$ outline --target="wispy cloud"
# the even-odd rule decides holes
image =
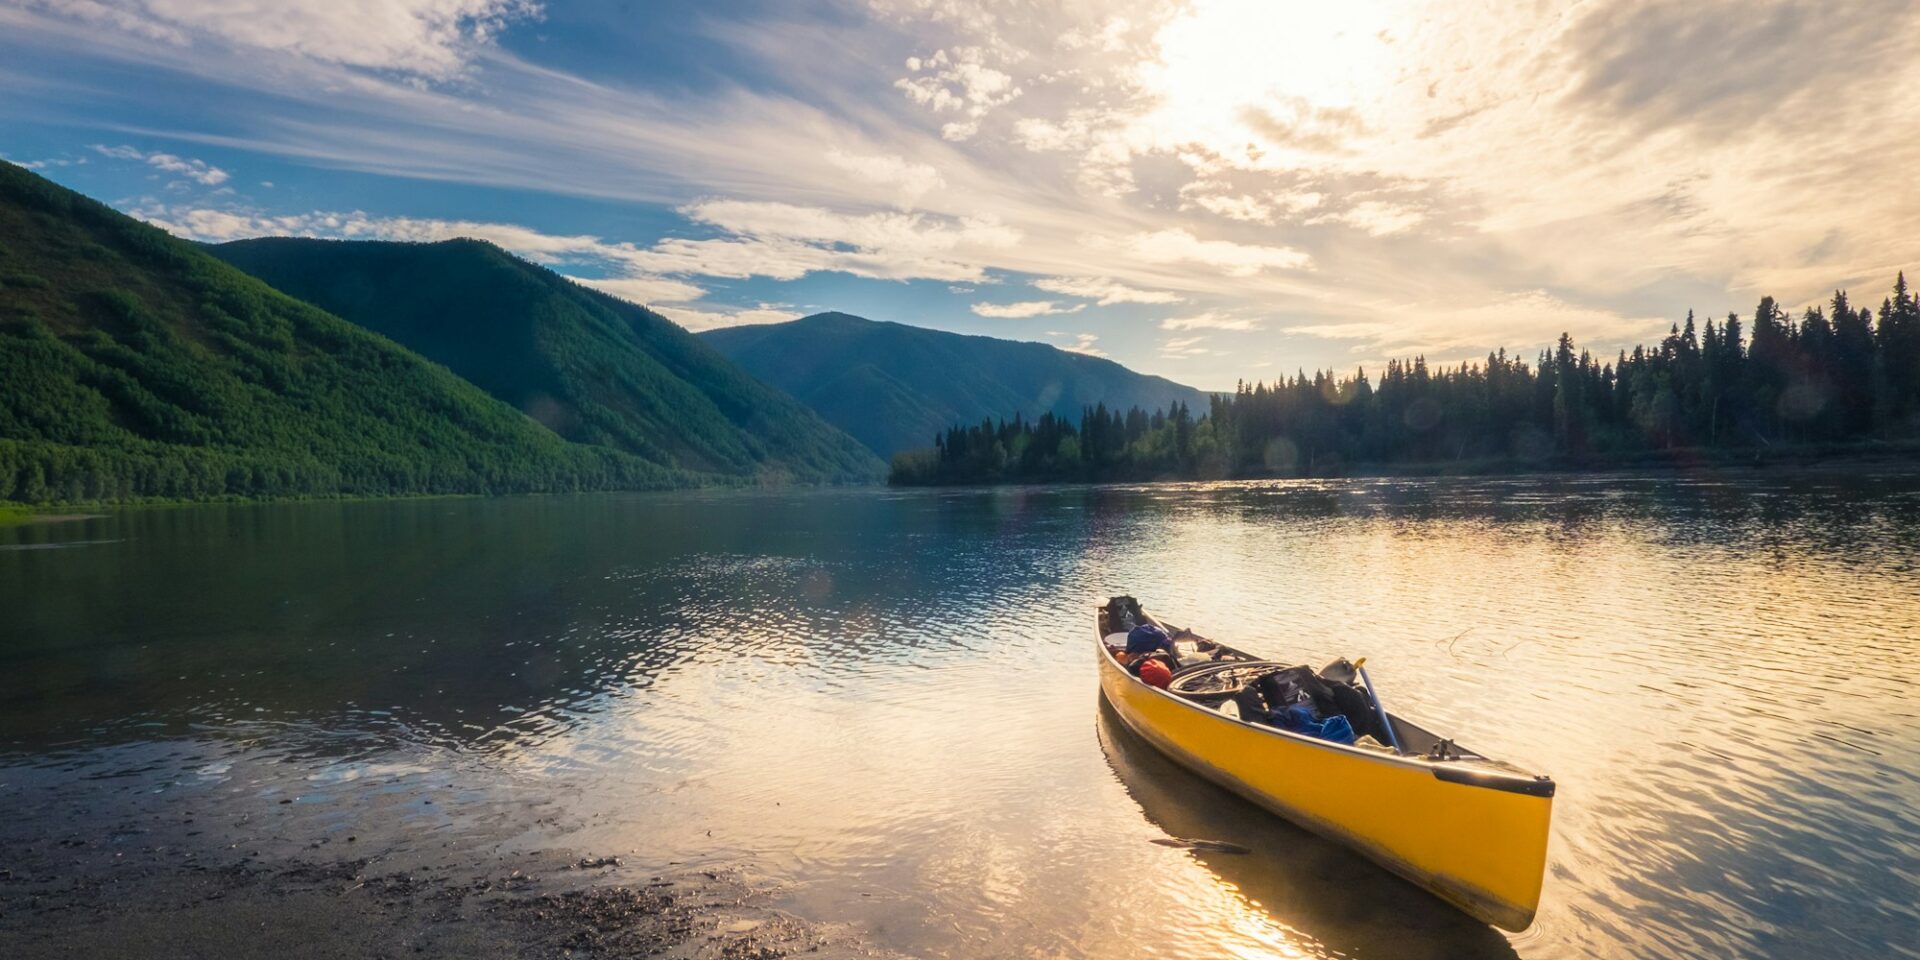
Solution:
[[[658,306],[657,311],[687,329],[695,332],[723,327],[784,322],[800,318],[802,314],[783,305],[763,303],[752,307],[724,309],[706,309],[677,306]]]
[[[814,271],[833,270],[876,279],[921,279],[986,282],[983,254],[1019,243],[1022,232],[992,220],[889,211],[859,214],[840,213],[826,208],[765,201],[713,200],[688,205],[680,211],[691,220],[718,227],[738,239],[662,241],[638,260],[662,272],[702,273],[715,276],[770,276],[789,279]]]
[[[250,211],[184,206],[152,205],[135,210],[137,216],[178,235],[211,243],[263,236],[289,236],[413,242],[433,242],[458,238],[484,239],[528,260],[553,268],[583,285],[653,308],[690,329],[787,320],[801,316],[781,305],[764,303],[744,308],[701,303],[708,290],[681,277],[648,271],[662,261],[659,250],[587,235],[553,235],[515,224],[400,217],[380,217],[361,212],[317,212],[294,215],[268,215]]]
[[[57,157],[30,161],[14,160],[8,161],[30,170],[42,170],[60,168],[85,164],[88,160],[84,157]]]
[[[899,207],[910,209],[928,192],[944,186],[944,180],[931,165],[910,161],[896,155],[860,155],[834,149],[827,152],[826,157],[829,162],[853,175],[882,187],[891,187],[895,192],[895,201]]]
[[[1109,356],[1105,351],[1099,349],[1096,345],[1100,338],[1096,335],[1091,333],[1070,334],[1073,339],[1069,342],[1055,344],[1059,349],[1084,355],[1105,358]],[[1062,336],[1066,334],[1055,333],[1051,336]]]
[[[1361,202],[1341,211],[1328,214],[1308,220],[1308,224],[1342,223],[1359,229],[1373,236],[1387,236],[1404,233],[1421,223],[1425,218],[1421,211],[1387,202],[1371,200]]]
[[[702,298],[706,292],[704,288],[682,280],[664,277],[625,277],[572,277],[579,283],[635,303],[644,304],[665,304],[690,302]]]
[[[991,318],[1029,318],[1039,316],[1070,314],[1077,313],[1086,308],[1086,304],[1063,305],[1056,301],[1048,300],[1040,300],[999,304],[979,302],[971,305],[971,312],[979,316]]]
[[[1307,253],[1290,247],[1240,243],[1228,240],[1202,239],[1187,229],[1170,229],[1135,235],[1124,243],[1123,248],[1127,253],[1149,263],[1164,264],[1172,263],[1196,265],[1209,268],[1230,277],[1247,277],[1270,269],[1289,270],[1309,267],[1313,260]]]
[[[1159,356],[1163,359],[1174,360],[1188,360],[1206,356],[1214,351],[1204,346],[1206,338],[1202,336],[1168,338],[1160,344]]]
[[[898,0],[709,17],[701,26],[713,69],[693,83],[572,64],[559,34],[501,36],[544,15],[520,0],[396,0],[373,12],[321,0],[286,0],[281,17],[249,16],[251,0],[30,1],[0,6],[0,64],[62,58],[0,116],[45,108],[135,117],[151,92],[100,76],[154,76],[223,102],[217,122],[184,110],[111,137],[167,137],[170,170],[141,149],[129,158],[194,184],[225,170],[192,167],[190,143],[257,152],[317,168],[646,204],[681,215],[668,229],[596,242],[595,279],[641,296],[828,274],[834,282],[934,280],[974,289],[1000,280],[1085,306],[1075,323],[1124,360],[1179,359],[1222,382],[1284,348],[1289,366],[1404,350],[1441,354],[1542,344],[1563,328],[1595,341],[1654,324],[1652,313],[1741,309],[1765,291],[1799,303],[1850,277],[1878,277],[1920,260],[1920,195],[1910,176],[1920,165],[1920,60],[1908,53],[1920,13],[1908,0],[1705,0],[1691,5],[1622,0],[1491,6],[1448,0],[1295,5],[1247,0],[1111,0],[1057,7]],[[1162,334],[1226,328],[1165,322],[1260,317],[1273,337],[1236,337],[1227,355]],[[1189,304],[1176,318],[1134,306]],[[971,289],[944,306],[967,319]]]
[[[1328,323],[1297,324],[1286,327],[1286,333],[1352,342],[1349,353],[1364,354],[1373,361],[1424,354],[1431,359],[1457,361],[1481,358],[1496,346],[1512,344],[1538,345],[1561,332],[1573,332],[1583,344],[1603,354],[1657,337],[1668,329],[1672,319],[1626,315],[1608,310],[1578,306],[1565,301],[1542,289],[1511,293],[1483,302],[1440,305],[1385,307],[1378,311],[1377,318]],[[1545,338],[1538,331],[1554,331]]]
[[[1261,330],[1263,325],[1256,319],[1244,316],[1236,316],[1217,311],[1209,311],[1182,317],[1171,317],[1160,320],[1159,329],[1170,331],[1213,330],[1245,332]]]
[[[1140,289],[1105,278],[1079,277],[1047,277],[1034,280],[1032,286],[1043,291],[1092,300],[1101,307],[1125,303],[1156,304],[1168,304],[1182,302],[1186,298],[1168,291]]]
[[[145,153],[131,146],[117,146],[93,145],[92,149],[101,155],[113,159],[143,162],[161,171],[176,174],[186,179],[204,186],[217,186],[229,180],[229,173],[202,160],[179,157],[173,154],[161,152]]]
[[[221,44],[291,54],[322,62],[442,80],[455,76],[506,26],[539,16],[541,6],[528,0],[385,0],[372,4],[319,0],[118,0],[24,0],[25,7],[95,26],[119,30],[186,49]]]

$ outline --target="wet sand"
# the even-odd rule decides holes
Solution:
[[[397,869],[377,858],[201,863],[160,846],[66,839],[10,847],[9,867],[0,868],[0,955],[17,960],[68,958],[358,958],[684,957],[688,958],[877,957],[844,931],[809,923],[765,906],[768,895],[735,875],[713,870],[660,874],[628,868],[611,857],[563,861],[551,855],[527,855],[473,869]]]
[[[435,801],[416,785],[362,783],[324,803],[271,794],[218,803],[137,770],[95,775],[15,769],[0,772],[0,852],[0,956],[9,960],[227,958],[384,958],[661,957],[689,958],[882,957],[844,928],[809,922],[770,906],[780,891],[724,864],[643,865],[630,856],[537,847],[495,822],[449,832],[432,831],[429,843],[412,817]],[[356,810],[345,828],[334,809],[349,798]]]
[[[390,869],[376,859],[201,864],[168,862],[164,850],[149,848],[105,854],[105,846],[70,847],[68,841],[13,857],[0,876],[0,955],[19,960],[62,958],[360,958],[685,957],[689,958],[876,957],[849,935],[766,908],[766,896],[736,876],[710,870],[662,876],[589,860],[560,863],[549,857],[522,857],[522,866],[493,865],[478,871]]]

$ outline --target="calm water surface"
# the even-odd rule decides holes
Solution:
[[[0,802],[34,830],[74,830],[72,810],[220,809],[206,838],[297,842],[349,833],[396,862],[464,835],[509,848],[618,852],[643,863],[736,865],[777,888],[794,913],[861,929],[876,945],[927,956],[1920,956],[1920,478],[1764,474],[1728,477],[1304,482],[1109,488],[703,494],[158,509],[0,531]],[[1511,938],[1469,922],[1401,882],[1184,774],[1123,729],[1098,698],[1090,640],[1092,604],[1124,591],[1171,619],[1275,658],[1312,662],[1364,654],[1390,706],[1483,752],[1553,774],[1561,785],[1544,900],[1537,925]],[[1168,835],[1226,840],[1253,854],[1196,853],[1151,843]]]

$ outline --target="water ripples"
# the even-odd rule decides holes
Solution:
[[[744,861],[789,887],[794,908],[870,926],[889,945],[924,955],[1658,956],[1696,954],[1886,956],[1920,926],[1920,662],[1919,482],[1905,477],[1775,476],[1330,481],[1009,490],[601,497],[136,512],[78,523],[65,535],[89,549],[0,550],[0,607],[15,612],[0,650],[0,767],[43,789],[221,790],[235,808],[299,795],[317,824],[361,823],[390,806],[398,822],[682,862]],[[1364,654],[1392,707],[1489,754],[1553,773],[1561,783],[1546,894],[1537,926],[1511,939],[1471,924],[1386,874],[1198,782],[1143,747],[1098,708],[1086,635],[1092,603],[1126,591],[1166,617],[1260,653],[1311,663]],[[1172,851],[1145,842],[1168,834],[1230,840],[1257,851],[1245,857]],[[19,545],[58,546],[43,527]]]

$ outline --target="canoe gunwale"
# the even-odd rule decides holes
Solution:
[[[1423,755],[1387,753],[1339,743],[1228,715],[1190,699],[1146,683],[1123,668],[1128,678],[1141,689],[1217,720],[1250,729],[1262,735],[1275,737],[1308,747],[1402,767],[1425,770],[1439,779],[1463,785],[1550,798],[1555,794],[1555,783],[1551,778],[1483,767],[1468,759],[1436,761]],[[1105,635],[1096,630],[1096,644],[1101,656],[1119,666],[1107,646]],[[1222,649],[1253,659],[1250,655],[1224,644],[1218,644]],[[1404,719],[1389,713],[1393,723],[1406,724]],[[1460,748],[1473,756],[1478,753]]]

